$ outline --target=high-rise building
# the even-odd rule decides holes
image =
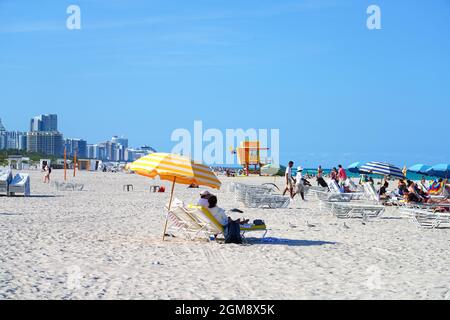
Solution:
[[[1,118],[0,120],[0,150],[6,148],[7,140],[6,134],[6,130],[1,121]]]
[[[0,132],[2,132],[6,131],[6,130],[2,123],[1,118],[0,119]]]
[[[111,140],[111,142],[122,145],[125,149],[128,148],[128,139],[122,136],[123,137],[113,136]]]
[[[92,159],[100,159],[99,154],[99,146],[96,144],[88,144],[87,147],[87,158]]]
[[[86,141],[82,139],[66,139],[65,141],[65,145],[67,153],[68,156],[73,157],[76,150],[77,157],[80,158],[86,158],[88,154],[87,149],[87,141]]]
[[[27,135],[25,132],[13,131],[7,131],[5,132],[6,140],[6,144],[5,148],[8,149],[25,150],[26,148],[26,139]]]
[[[30,126],[30,131],[33,132],[38,132],[43,131],[48,132],[52,132],[52,131],[56,132],[58,131],[57,120],[57,115],[55,114],[42,114],[31,119]]]
[[[15,149],[22,150],[26,149],[26,133],[17,131],[6,131],[6,130],[0,119],[0,149]]]
[[[49,155],[59,156],[63,154],[63,135],[58,132],[48,132],[43,131],[39,132],[27,132],[27,151],[31,152],[35,152],[44,154]]]
[[[153,153],[157,151],[153,148],[145,145],[138,149],[134,149],[130,148],[126,149],[125,156],[125,160],[128,161],[134,161],[138,159],[151,153]]]

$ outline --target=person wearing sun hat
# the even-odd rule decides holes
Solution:
[[[197,203],[198,206],[202,206],[207,208],[209,205],[208,199],[213,195],[207,190],[205,190],[200,193],[200,198]]]
[[[304,189],[305,189],[303,181],[303,169],[300,165],[297,169],[297,173],[295,179],[295,192],[294,197],[296,194],[300,194],[302,198],[302,200],[305,200],[304,193]]]

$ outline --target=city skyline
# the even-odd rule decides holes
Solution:
[[[450,117],[449,64],[450,6],[448,1],[376,1],[381,11],[381,30],[367,29],[367,8],[374,3],[364,0],[335,1],[331,0],[223,1],[191,3],[135,0],[129,2],[81,1],[76,2],[81,11],[81,30],[68,30],[66,24],[68,3],[49,1],[43,3],[3,2],[0,14],[0,40],[7,44],[0,54],[0,85],[6,89],[0,98],[4,121],[10,126],[24,131],[27,124],[21,120],[23,114],[58,113],[65,136],[96,141],[109,140],[108,132],[126,135],[136,146],[150,142],[158,150],[170,152],[174,144],[170,139],[173,131],[182,128],[192,131],[194,121],[201,120],[205,127],[219,130],[259,128],[280,129],[280,162],[292,160],[304,166],[347,164],[356,161],[387,161],[401,166],[405,164],[450,162],[450,154],[442,152],[442,141],[434,138],[436,131],[445,132],[442,128]],[[23,17],[20,25],[12,18],[19,14]]]
[[[64,137],[63,132],[58,131],[58,118],[57,114],[39,114],[31,118],[28,131],[9,130],[5,125],[0,117],[0,150],[5,149],[13,149],[44,154],[51,156],[62,156],[65,149],[68,157],[74,157],[75,153],[80,158],[84,158],[123,162],[132,161],[151,152],[155,152],[155,148],[144,145],[138,148],[133,148],[129,146],[129,142],[127,138],[123,136],[112,135],[110,139],[106,139],[99,142],[94,142],[88,143],[88,139]]]

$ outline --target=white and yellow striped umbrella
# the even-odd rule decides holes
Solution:
[[[172,187],[170,197],[168,210],[170,211],[173,197],[175,183],[188,184],[193,184],[212,187],[213,188],[220,189],[221,183],[217,177],[210,168],[202,164],[195,163],[195,162],[188,158],[173,154],[163,153],[153,153],[137,160],[132,163],[129,169],[138,174],[152,178],[158,176],[163,180],[167,180],[172,181]],[[163,235],[163,242],[165,237],[168,220],[168,216],[167,214]]]
[[[220,189],[221,183],[217,177],[208,166],[196,163],[190,159],[179,155],[164,153],[154,153],[136,160],[131,164],[130,169],[138,174],[152,178],[158,176],[163,180],[175,181],[176,183],[187,184],[193,184],[211,187],[212,188]]]

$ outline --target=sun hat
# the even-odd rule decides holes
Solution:
[[[201,192],[200,195],[203,196],[211,195],[211,193],[207,190],[205,190]]]

